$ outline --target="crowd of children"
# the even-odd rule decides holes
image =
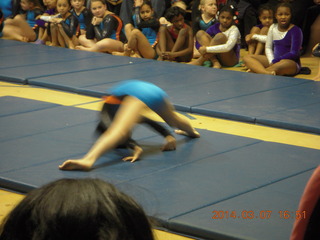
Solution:
[[[186,62],[196,65],[208,64],[214,68],[231,67],[240,64],[240,47],[246,47],[248,52],[243,59],[243,64],[247,67],[247,71],[256,73],[293,76],[299,73],[301,68],[300,57],[302,53],[310,57],[313,46],[320,42],[319,27],[320,18],[319,14],[320,0],[311,0],[306,11],[301,13],[310,12],[305,18],[303,27],[294,24],[293,7],[285,0],[277,0],[277,7],[267,5],[273,1],[260,1],[256,14],[257,24],[253,26],[248,34],[244,33],[239,25],[243,24],[245,13],[243,6],[248,9],[248,4],[241,0],[202,0],[198,1],[178,0],[128,0],[124,5],[122,1],[106,0],[3,0],[0,4],[0,38],[9,39],[89,51],[102,52],[119,55],[169,61]],[[124,8],[132,7],[130,21],[124,21],[119,17],[122,3]],[[158,17],[159,10],[154,7],[159,8],[165,13]],[[163,4],[168,8],[163,11]]]

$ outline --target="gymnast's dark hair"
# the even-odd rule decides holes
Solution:
[[[13,210],[5,220],[1,230],[0,229],[0,240],[89,240],[153,240],[153,236],[150,223],[143,210],[132,198],[121,192],[112,185],[101,180],[85,178],[87,179],[64,179],[55,181],[35,190],[31,191]]]
[[[263,5],[259,6],[258,13],[259,17],[262,13],[263,14],[264,11],[268,11],[272,13],[270,14],[273,14],[273,8],[268,4],[261,4]]]
[[[174,7],[171,7],[167,10],[165,14],[165,17],[170,23],[174,17],[178,17],[180,15],[185,16],[185,11],[181,8],[176,6],[172,6]]]
[[[290,3],[284,2],[282,3],[277,4],[275,11],[275,14],[277,12],[278,8],[282,7],[286,7],[290,9],[290,12],[292,16],[293,10],[292,5]]]

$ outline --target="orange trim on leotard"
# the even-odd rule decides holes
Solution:
[[[121,41],[121,37],[119,36],[121,36],[121,32],[123,27],[123,23],[121,19],[121,18],[114,14],[111,15],[116,18],[118,22],[118,26],[116,30],[116,40],[117,40]]]
[[[108,96],[107,96],[103,98],[105,102],[105,103],[110,104],[118,105],[121,104],[122,101],[118,98],[112,95]]]

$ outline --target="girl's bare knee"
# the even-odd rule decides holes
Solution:
[[[219,44],[223,44],[227,42],[228,39],[227,38],[223,33],[218,33],[218,35],[217,33],[213,39],[212,38],[212,43],[215,45]]]

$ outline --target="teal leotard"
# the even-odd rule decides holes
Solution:
[[[109,93],[114,96],[118,97],[131,96],[135,97],[140,100],[144,103],[151,109],[156,112],[160,111],[163,107],[165,105],[165,101],[168,97],[168,96],[162,89],[151,83],[146,82],[139,80],[128,80],[123,82],[110,89]]]

